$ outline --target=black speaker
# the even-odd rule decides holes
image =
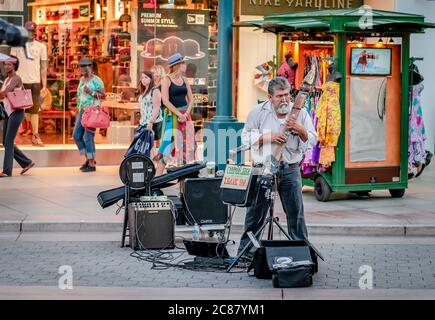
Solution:
[[[173,249],[175,246],[174,242],[175,234],[175,228],[174,217],[171,208],[171,204],[168,200],[164,202],[144,202],[130,203],[128,213],[130,247],[135,250],[154,249]]]
[[[171,195],[167,195],[168,199],[173,203],[173,207],[175,211],[176,223],[176,225],[184,225],[186,224],[185,215],[185,206],[182,200],[179,196]]]
[[[312,270],[315,273],[319,272],[318,271],[318,254],[321,254],[317,251],[316,253],[316,251],[312,245],[303,240],[261,240],[261,245],[267,247],[304,247],[303,252],[306,252],[305,246],[309,249],[309,258],[311,259],[301,259],[304,260],[311,260],[314,264]]]
[[[184,198],[186,209],[186,220],[187,224],[192,225],[196,222],[200,225],[207,224],[224,224],[227,222],[228,214],[228,207],[222,202],[222,191],[220,187],[222,181],[222,177],[218,177],[214,178],[198,178],[186,179],[182,184],[182,193]]]
[[[261,247],[256,250],[254,256],[252,264],[250,269],[254,268],[254,275],[260,279],[272,279],[272,267],[274,263],[274,258],[279,257],[291,257],[293,261],[309,261],[313,264],[310,271],[312,274],[318,271],[317,261],[317,257],[305,241],[287,240],[261,240]]]

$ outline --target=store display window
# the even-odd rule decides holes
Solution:
[[[38,129],[40,138],[45,146],[58,145],[74,145],[72,135],[77,113],[77,90],[81,75],[77,62],[84,57],[91,58],[94,62],[93,73],[102,79],[107,96],[103,103],[110,108],[111,122],[109,129],[98,129],[95,138],[97,146],[107,145],[116,147],[129,145],[140,118],[140,108],[137,99],[137,79],[142,71],[158,65],[166,67],[168,58],[172,52],[179,51],[189,59],[186,77],[192,87],[195,100],[192,116],[198,129],[215,114],[216,102],[217,42],[217,0],[98,0],[84,1],[54,0],[50,2],[38,0],[27,3],[30,20],[36,24],[35,41],[43,44],[47,50],[47,73],[46,90],[41,91]],[[32,145],[33,141],[30,121],[24,121],[17,136],[17,143],[23,145]]]

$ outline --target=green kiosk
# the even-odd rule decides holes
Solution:
[[[295,89],[299,89],[309,73],[311,77],[310,98],[306,106],[317,125],[318,134],[321,125],[322,142],[313,150],[309,150],[302,165],[305,186],[313,186],[317,200],[328,201],[332,192],[353,192],[362,196],[373,190],[388,189],[392,197],[402,198],[408,185],[408,133],[410,88],[409,69],[414,59],[410,57],[410,34],[423,33],[426,28],[435,28],[435,24],[425,23],[425,16],[377,10],[344,9],[340,10],[325,10],[264,16],[264,20],[239,22],[235,26],[255,27],[277,34],[277,55],[280,62],[286,56],[291,58]],[[316,118],[323,109],[322,120]]]

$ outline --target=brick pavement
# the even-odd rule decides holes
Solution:
[[[73,286],[89,287],[188,288],[232,288],[251,289],[273,288],[270,280],[261,280],[248,276],[243,270],[233,269],[233,273],[217,272],[202,272],[171,268],[166,270],[151,270],[151,263],[137,260],[129,255],[133,252],[128,248],[119,248],[119,242],[104,241],[96,242],[15,241],[3,240],[0,244],[0,286],[57,286],[59,279],[58,268],[64,264],[73,267]],[[403,239],[396,243],[378,243],[348,240],[344,241],[325,238],[315,245],[325,257],[326,262],[320,262],[319,273],[315,275],[313,287],[319,289],[357,289],[360,276],[358,268],[363,265],[370,265],[374,271],[373,285],[375,289],[385,288],[416,289],[435,289],[435,241],[428,240],[418,243]]]

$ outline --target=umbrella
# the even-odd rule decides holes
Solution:
[[[0,54],[0,62],[12,62],[12,63],[16,62],[16,59],[11,57],[8,55],[1,53]]]

